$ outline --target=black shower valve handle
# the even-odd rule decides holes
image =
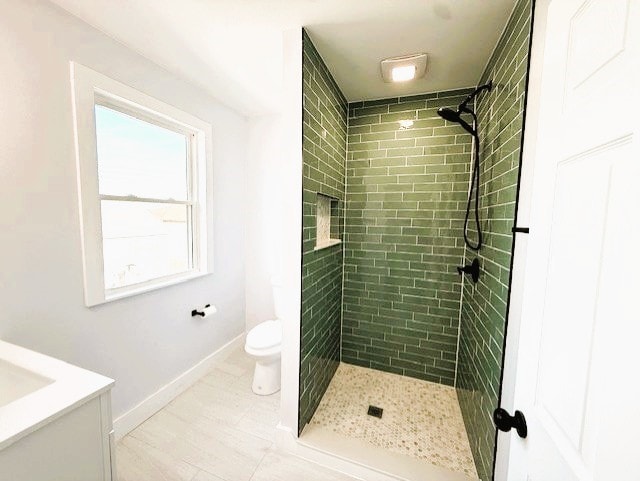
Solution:
[[[476,283],[478,282],[480,273],[480,268],[479,261],[476,257],[470,265],[460,266],[457,267],[458,274],[462,275],[463,274],[467,274],[471,275],[473,282]]]

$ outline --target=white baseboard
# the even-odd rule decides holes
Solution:
[[[243,345],[245,336],[244,332],[211,354],[148,397],[131,409],[113,421],[115,439],[119,440],[170,402],[180,394],[190,387],[206,374],[215,362],[225,357],[234,350]]]

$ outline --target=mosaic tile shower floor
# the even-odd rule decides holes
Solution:
[[[429,462],[434,465],[475,478],[477,474],[457,398],[455,388],[447,386],[357,366],[341,363],[313,417],[309,424],[327,428],[339,435],[362,440],[373,445]],[[383,408],[382,419],[367,415],[369,404]]]

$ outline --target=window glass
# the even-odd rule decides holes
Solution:
[[[95,105],[99,188],[100,195],[134,196],[146,198],[188,200],[188,178],[187,167],[188,163],[187,136],[182,134],[130,116],[126,114],[101,105]]]
[[[181,204],[101,200],[105,289],[111,289],[144,282],[153,279],[185,272],[191,268],[190,221],[189,206]]]

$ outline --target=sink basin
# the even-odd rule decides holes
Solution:
[[[54,382],[53,380],[24,368],[18,366],[7,361],[0,359],[0,407],[7,405]]]

